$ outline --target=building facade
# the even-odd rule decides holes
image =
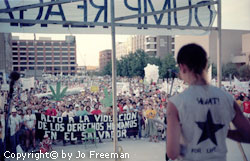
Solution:
[[[11,73],[12,69],[12,61],[11,44],[11,34],[7,33],[0,33],[0,81],[5,79],[2,78],[5,78]]]
[[[247,34],[243,34],[242,37],[242,52],[238,54],[234,55],[232,62],[237,64],[238,65],[250,65],[250,32]]]
[[[13,70],[23,73],[29,71],[35,75],[36,75],[37,71],[43,71],[43,73],[55,75],[59,74],[66,75],[75,75],[77,70],[76,55],[76,44],[74,36],[66,36],[64,40],[51,40],[51,38],[41,38],[38,40],[20,40],[19,37],[13,37],[12,44],[12,52],[13,66]]]
[[[109,62],[111,61],[111,56],[112,50],[108,49],[106,50],[100,51],[99,54],[99,69],[101,72],[108,63]]]
[[[233,60],[243,52],[243,50],[247,50],[246,46],[245,49],[242,50],[243,40],[242,35],[249,33],[250,33],[250,31],[242,30],[222,30],[222,38],[221,36],[222,42],[222,49],[221,60],[222,64],[226,64],[229,63],[234,62]],[[212,63],[217,64],[217,31],[210,31],[212,32],[208,35],[200,36],[176,36],[175,39],[175,56],[176,56],[180,48],[184,45],[190,43],[196,43],[200,45],[205,49],[208,54],[209,60]],[[244,43],[247,44],[247,43],[248,42]]]
[[[127,54],[136,52],[136,50],[143,50],[148,54],[151,56],[155,56],[161,58],[159,59],[163,59],[167,54],[174,54],[175,48],[175,44],[174,46],[175,40],[174,42],[174,37],[170,36],[162,36],[164,35],[158,36],[154,36],[146,35],[148,36],[142,35],[133,35],[128,38],[126,42],[121,42],[117,43],[116,52],[117,58],[119,59],[123,56],[127,55]]]

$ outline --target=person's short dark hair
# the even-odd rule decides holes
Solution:
[[[196,74],[197,74],[201,75],[204,69],[206,68],[207,64],[207,54],[205,50],[199,45],[192,43],[194,44],[188,44],[182,47],[179,51],[177,57],[177,63],[179,64],[183,64],[187,65],[187,67],[191,70]]]

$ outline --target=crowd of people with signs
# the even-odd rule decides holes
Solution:
[[[15,86],[15,90],[13,99],[11,103],[11,113],[8,124],[9,129],[5,129],[5,120],[7,104],[6,100],[9,91],[1,91],[0,96],[0,146],[2,147],[5,138],[5,130],[8,130],[10,138],[6,138],[11,152],[16,153],[16,149],[18,145],[25,151],[34,151],[40,149],[45,152],[52,149],[52,144],[59,144],[61,141],[65,146],[69,143],[74,144],[85,142],[80,136],[84,137],[84,134],[79,134],[87,128],[92,127],[96,130],[100,143],[112,138],[112,113],[113,109],[112,102],[111,81],[111,77],[93,77],[83,76],[85,77],[62,78],[50,79],[46,78],[34,81],[34,87],[28,88],[24,88],[20,81]],[[117,98],[118,122],[118,126],[121,134],[117,136],[120,141],[122,138],[141,139],[148,138],[149,141],[159,142],[166,139],[165,125],[167,124],[166,119],[166,109],[168,101],[169,88],[163,87],[162,85],[172,84],[161,81],[150,83],[145,83],[141,78],[118,78],[118,94]],[[231,88],[229,92],[236,98],[246,117],[250,118],[250,93],[243,93]],[[60,81],[63,86],[68,87],[68,91],[72,88],[78,89],[73,92],[66,92],[65,96],[62,96],[61,101],[54,101],[48,93],[50,89],[47,84],[54,84]],[[173,93],[177,93],[180,88],[185,88],[181,81],[175,81],[173,89]],[[65,136],[68,131],[74,131],[75,136]],[[59,132],[56,138],[54,131]],[[77,126],[77,131],[72,129]],[[0,152],[3,155],[3,147]],[[49,126],[49,122],[54,123]],[[63,120],[61,123],[59,117]]]

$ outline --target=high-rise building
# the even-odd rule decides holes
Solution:
[[[33,73],[35,77],[39,70],[44,72],[42,73],[57,75],[57,74],[70,75],[75,75],[77,70],[76,57],[76,44],[74,36],[66,36],[64,40],[51,40],[51,38],[43,37],[38,40],[22,40],[17,37],[13,37],[12,42],[12,46],[13,70],[23,73],[28,73]]]
[[[4,76],[6,78],[7,75],[10,74],[10,73],[12,69],[12,65],[11,42],[11,34],[5,33],[0,33],[0,81],[3,80]]]
[[[243,34],[242,37],[242,52],[238,54],[235,54],[232,60],[232,62],[238,65],[250,65],[250,32],[247,34]]]
[[[168,54],[174,54],[175,48],[175,44],[174,37],[170,36],[162,36],[164,35],[158,36],[154,36],[146,35],[148,36],[142,35],[133,35],[128,38],[126,42],[121,42],[117,43],[116,52],[117,58],[120,59],[121,57],[126,55],[130,53],[133,53],[140,49],[145,51],[149,55],[158,57],[161,59],[162,59]]]
[[[234,59],[241,54],[244,50],[247,51],[247,47],[244,47],[243,51],[242,52],[242,48],[243,40],[242,35],[249,33],[250,33],[250,31],[242,30],[222,30],[222,38],[221,36],[222,42],[222,49],[221,60],[222,64],[232,63]],[[217,31],[210,31],[212,32],[208,35],[200,36],[176,36],[175,39],[175,45],[176,49],[175,54],[176,55],[181,47],[186,44],[191,43],[196,43],[201,45],[205,49],[208,54],[209,60],[212,63],[217,64]],[[244,43],[247,44],[247,41]]]
[[[100,51],[99,54],[99,69],[101,72],[108,63],[109,62],[111,61],[111,56],[112,50],[108,49],[106,50]]]

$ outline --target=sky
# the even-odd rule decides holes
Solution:
[[[78,65],[83,66],[83,65],[92,66],[98,66],[99,64],[99,51],[107,49],[111,49],[112,47],[111,35],[95,35],[91,34],[87,35],[80,34],[82,35],[73,34],[76,36],[77,54],[77,61]],[[229,29],[250,30],[250,1],[248,0],[242,0],[238,1],[234,0],[221,0],[222,2],[222,29]],[[62,34],[37,34],[36,37],[41,37],[39,36],[47,37],[51,37],[55,40],[59,39],[63,40],[66,36]],[[129,35],[117,35],[116,38],[116,42],[122,42],[126,41],[126,40]],[[33,34],[18,34],[14,33],[13,35],[15,35],[19,36],[24,39],[33,39]]]

